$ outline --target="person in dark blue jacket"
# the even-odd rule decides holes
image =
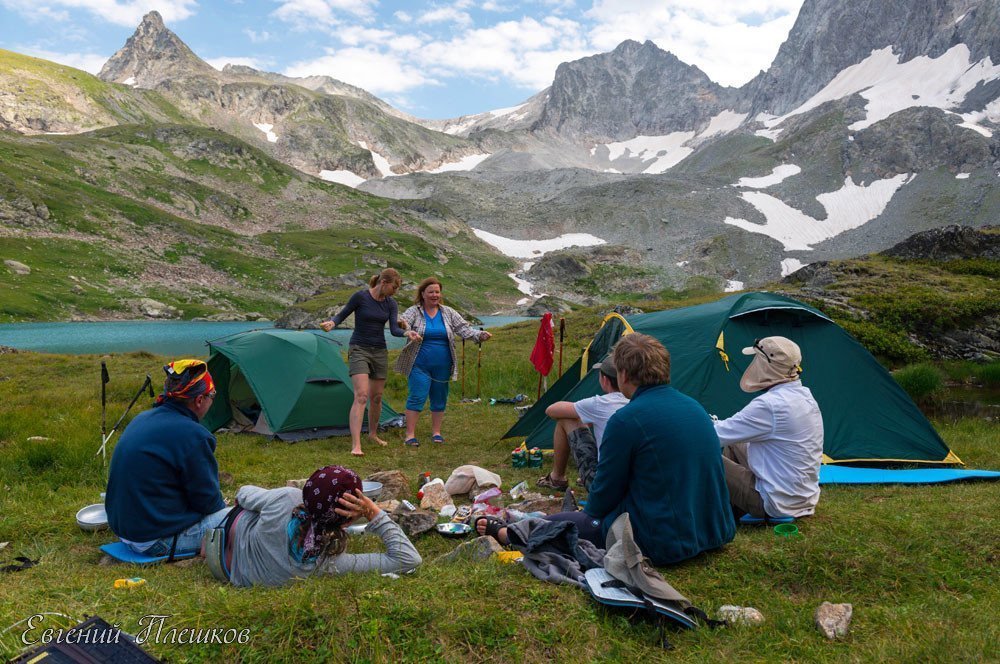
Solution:
[[[630,401],[611,416],[605,428],[601,452],[584,511],[557,513],[546,518],[575,522],[580,536],[603,549],[610,526],[619,515],[628,511],[636,541],[642,551],[656,566],[676,563],[722,546],[734,538],[735,526],[718,439],[711,418],[697,401],[670,387],[670,354],[654,337],[635,333],[624,336],[614,348],[613,357],[619,388]],[[476,517],[473,522],[479,533],[496,537],[502,543],[508,543],[505,525],[494,517]]]
[[[178,360],[165,366],[166,378],[163,393],[157,399],[153,408],[136,416],[125,429],[112,454],[105,504],[109,524],[113,532],[134,551],[152,556],[184,554],[198,551],[205,531],[221,523],[229,511],[221,495],[215,451],[216,439],[200,422],[211,406],[215,395],[214,382],[202,360]]]
[[[735,528],[718,441],[711,418],[699,403],[670,386],[670,357],[666,349],[654,337],[633,333],[625,336],[615,347],[613,354],[621,392],[631,400],[611,417],[605,430],[602,452],[588,497],[584,514],[600,522],[600,543],[604,540],[611,525],[622,512],[629,512],[636,540],[644,554],[656,565],[675,563],[720,547],[734,538]]]

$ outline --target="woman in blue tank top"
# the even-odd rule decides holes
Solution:
[[[439,279],[430,276],[419,285],[414,304],[402,314],[402,319],[417,336],[404,347],[396,363],[396,371],[408,376],[409,393],[406,404],[406,429],[405,444],[417,447],[416,428],[421,412],[429,397],[431,415],[432,441],[439,443],[446,442],[441,432],[449,389],[449,382],[457,377],[454,345],[456,336],[463,338],[473,338],[480,342],[488,340],[492,334],[474,328],[455,310],[442,304],[442,288]]]

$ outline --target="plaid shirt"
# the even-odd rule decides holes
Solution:
[[[474,328],[459,314],[453,309],[444,305],[439,305],[439,312],[444,323],[448,338],[453,370],[452,375],[452,380],[458,380],[458,369],[455,350],[455,337],[480,339],[481,331]],[[395,364],[395,370],[399,373],[408,376],[417,358],[422,342],[410,340],[403,348]],[[423,336],[426,325],[424,307],[415,304],[402,313],[401,318],[406,321],[410,329]]]

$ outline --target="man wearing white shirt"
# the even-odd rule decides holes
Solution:
[[[617,381],[617,373],[611,354],[602,362],[592,366],[599,371],[599,378],[602,394],[575,402],[561,401],[551,404],[546,410],[546,415],[556,421],[553,439],[554,458],[552,471],[537,481],[537,486],[563,491],[569,487],[566,471],[571,450],[580,476],[580,483],[588,489],[595,472],[605,428],[610,417],[630,400],[620,392]]]
[[[755,356],[740,381],[740,386],[746,393],[767,390],[730,418],[714,422],[723,450],[723,460],[730,497],[737,518],[746,512],[757,518],[790,516],[799,517],[813,514],[820,495],[818,478],[824,439],[822,416],[810,390],[801,383],[801,352],[797,344],[785,337],[775,336],[757,340],[752,347],[743,348],[743,354]]]

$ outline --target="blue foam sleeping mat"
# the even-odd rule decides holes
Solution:
[[[820,466],[819,484],[927,484],[974,480],[1000,480],[1000,471],[968,470],[952,468],[900,469],[863,468],[824,464]]]
[[[170,556],[148,556],[134,551],[122,542],[118,541],[100,546],[101,551],[118,561],[138,565],[148,565],[155,564],[167,561]],[[175,561],[193,557],[197,554],[194,552],[177,554],[173,557]]]

